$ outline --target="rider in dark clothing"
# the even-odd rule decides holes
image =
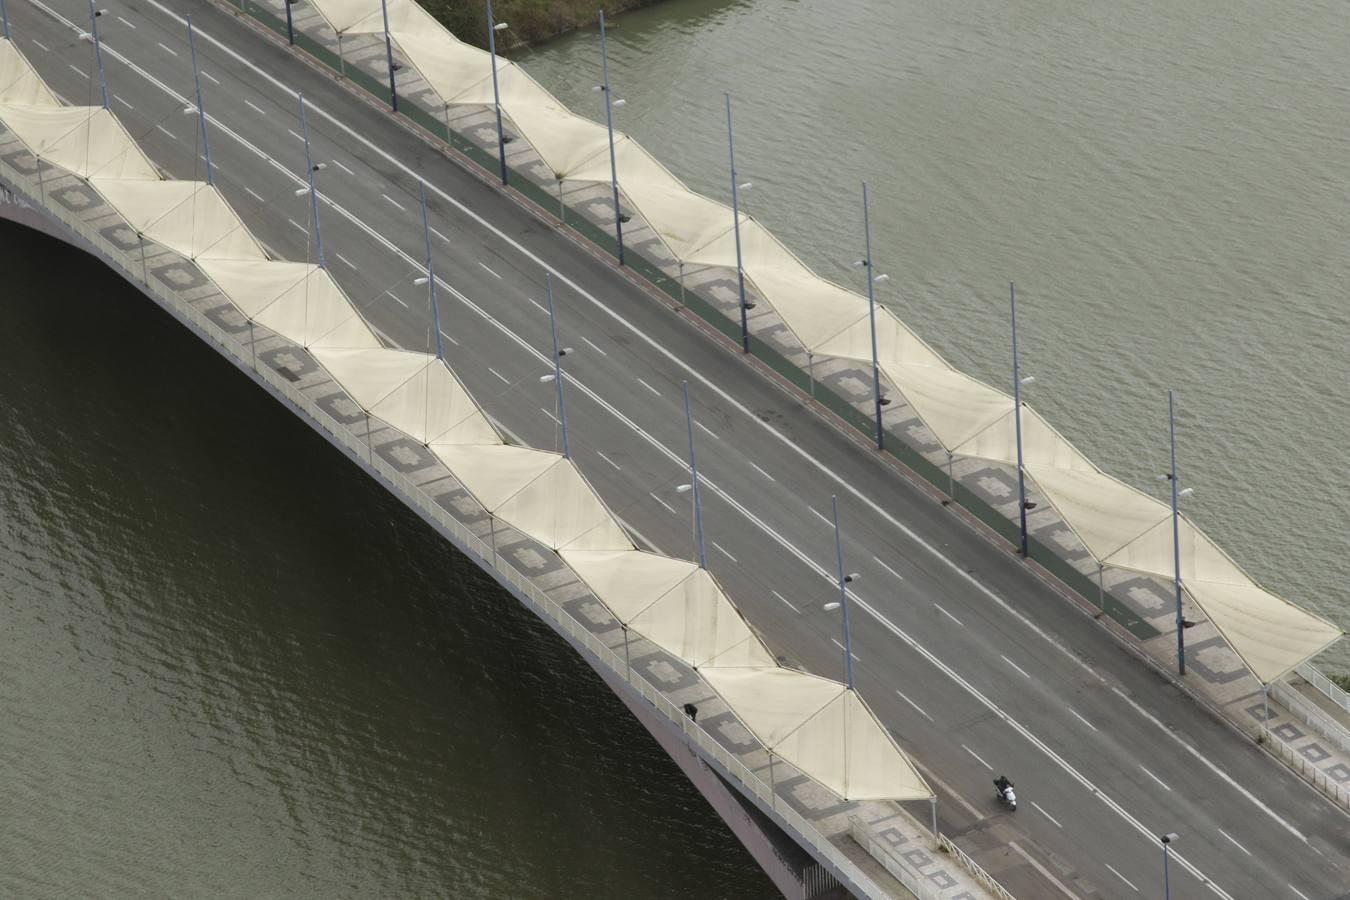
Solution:
[[[1013,783],[1004,775],[1000,775],[994,782],[1000,794],[1004,794],[1009,788],[1013,787]]]

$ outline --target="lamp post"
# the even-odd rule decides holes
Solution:
[[[202,139],[203,155],[206,165],[206,178],[208,185],[213,185],[213,175],[208,143],[206,121],[200,85],[200,78],[195,50],[195,43],[194,32],[190,14],[187,18],[187,28],[192,66],[193,67],[196,102],[196,110],[199,120]]]
[[[561,358],[567,353],[566,349],[559,349],[554,308],[551,273],[546,273],[546,284],[554,360],[554,374],[541,377],[541,381],[554,381],[556,385],[556,394],[562,437],[563,456],[570,459],[570,450],[569,446],[561,363]]]
[[[1161,835],[1159,839],[1163,848],[1165,900],[1170,900],[1169,859],[1170,844],[1179,839],[1178,833],[1168,833]]]
[[[832,507],[837,559],[837,574],[841,600],[837,603],[825,603],[824,610],[842,609],[842,623],[844,638],[844,649],[847,688],[854,689],[853,670],[853,659],[849,623],[849,609],[847,584],[851,583],[860,577],[855,573],[846,575],[844,569],[838,509],[837,496],[832,496]]]
[[[694,519],[695,541],[699,566],[706,569],[706,558],[704,542],[704,534],[701,515],[701,503],[694,440],[693,422],[689,398],[688,383],[683,381],[683,392],[687,423],[691,480],[688,487],[692,492]],[[682,485],[677,490],[682,490],[686,487]]]
[[[291,7],[294,0],[282,0],[285,8],[288,44],[293,46],[295,43],[293,21],[293,15]]]
[[[733,125],[730,94],[726,96],[727,122],[733,208],[733,222],[736,254],[742,340],[743,353],[749,353],[748,319],[739,224],[738,185],[734,151]]]
[[[316,166],[312,160],[305,102],[302,93],[299,97],[300,116],[305,149],[308,184],[308,191],[311,203],[311,215],[313,219],[319,267],[326,268],[322,240],[315,179],[315,173],[322,168],[323,164]],[[294,192],[298,195],[305,193],[305,189],[300,189]]]
[[[620,206],[612,113],[613,106],[623,104],[624,100],[612,101],[607,68],[607,52],[605,18],[604,11],[600,10],[599,20],[602,56],[602,70],[603,84],[597,87],[604,95],[605,99],[611,171],[613,202],[616,230],[618,261],[620,266],[625,265],[625,257],[622,227],[623,218]]]
[[[439,313],[436,280],[434,269],[431,244],[429,234],[429,225],[426,194],[424,181],[419,181],[426,253],[427,278],[429,286],[429,301],[432,309],[437,353],[437,358],[444,362],[444,352]]]
[[[381,0],[383,23],[391,97],[391,112],[398,113],[398,97],[396,87],[394,63],[392,53],[392,44],[389,26],[387,0]]]
[[[1022,436],[1021,397],[1021,387],[1035,379],[1033,375],[1023,379],[1020,375],[1020,370],[1017,343],[1016,297],[1014,283],[1010,281],[1010,297],[1015,419],[1017,467],[1018,481],[1020,529],[1020,553],[1026,559],[1029,555],[1029,547],[1027,523],[1028,504],[1026,499]]]
[[[875,438],[878,452],[884,449],[884,436],[882,418],[883,401],[881,396],[877,345],[875,285],[889,279],[889,275],[875,275],[871,253],[868,193],[867,183],[862,182],[865,243],[865,257],[858,263],[865,268],[867,280],[874,392],[875,421],[876,425]]]
[[[91,25],[91,35],[94,46],[97,66],[101,88],[102,106],[105,110],[109,108],[109,100],[105,74],[101,53],[101,46],[97,26],[97,18],[102,15],[102,10],[95,9],[94,0],[90,0],[89,5]]]
[[[1180,489],[1176,461],[1175,411],[1174,391],[1168,390],[1170,457],[1170,472],[1161,477],[1170,481],[1171,506],[1174,552],[1174,583],[1176,607],[1175,612],[1177,639],[1178,671],[1181,676],[1186,675],[1184,633],[1185,623],[1182,604],[1182,586],[1179,529],[1179,499],[1191,495],[1194,490],[1190,488]]]
[[[495,33],[508,27],[506,23],[495,23],[493,13],[492,0],[486,0],[486,5],[490,55],[494,97],[500,168],[500,177],[503,185],[508,184],[508,175],[505,157],[505,143],[503,127],[495,45]]]
[[[0,0],[0,27],[3,31],[3,37],[7,40],[11,39],[9,24],[9,20],[6,7],[5,0]]]

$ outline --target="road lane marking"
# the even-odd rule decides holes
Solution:
[[[500,275],[488,266],[480,261],[477,264],[490,274],[499,279],[501,279]]]
[[[1312,900],[1308,896],[1291,884],[1287,884],[1290,890],[1303,900]]]
[[[933,719],[926,711],[911,699],[896,688],[895,692],[903,700],[931,722]]]
[[[487,370],[503,382],[509,385],[510,381],[499,373],[496,370],[489,366]]]
[[[829,527],[833,528],[833,521],[818,511],[813,507],[807,506],[813,514],[824,522]]]
[[[246,186],[245,190],[259,202],[265,204],[266,202],[264,198],[250,188]]]
[[[159,42],[156,42],[158,46],[170,54],[176,57],[179,55],[178,52]]]
[[[298,230],[304,233],[308,236],[309,234],[309,228],[302,226],[293,219],[288,217],[287,220],[290,224]]]
[[[544,314],[547,315],[549,314],[548,309],[538,302],[532,298],[529,297],[525,298]]]
[[[658,397],[663,395],[658,390],[641,378],[637,378],[636,380],[649,391]]]
[[[603,356],[608,356],[607,352],[602,349],[590,340],[583,336],[581,339],[591,347]]]
[[[673,515],[680,515],[677,511],[653,492],[649,492],[649,495]]]
[[[401,204],[387,195],[382,193],[381,196],[388,202],[394,206],[401,210],[406,211],[406,207]]]
[[[1014,841],[1010,841],[1008,846],[1021,856],[1046,879],[1072,900],[1081,900],[1081,898],[1062,883],[1047,869]]]
[[[790,608],[796,613],[800,614],[800,610],[793,604],[785,598],[782,594],[775,590],[771,590],[771,593]]]
[[[1031,676],[1019,666],[1007,657],[1000,654],[1001,658],[1025,677],[1030,678]]]
[[[1047,811],[1034,801],[1031,801],[1031,805],[1039,811],[1056,826],[1062,829],[1063,827],[1061,823],[1047,812]]]
[[[959,626],[964,627],[964,623],[939,604],[934,601],[933,605],[938,611],[949,618]]]
[[[1108,863],[1103,863],[1106,867],[1122,881],[1129,886],[1137,893],[1139,889],[1121,873]]]
[[[30,39],[30,41],[44,51],[49,52],[51,50],[45,45],[35,39]]]
[[[406,309],[410,309],[410,305],[401,299],[401,298],[389,291],[386,291],[386,295],[387,294]]]
[[[450,341],[454,346],[459,346],[459,342],[454,338],[442,330],[440,333],[443,338]]]
[[[966,745],[961,743],[962,748],[975,759],[991,771],[993,771],[993,767]]]
[[[1098,680],[1105,680],[1066,646],[1015,609],[1009,603],[908,526],[881,508],[876,502],[792,441],[789,436],[755,417],[752,411],[658,342],[564,275],[555,272],[558,278],[652,348],[755,422],[827,477],[836,482],[930,554]],[[866,612],[1007,723],[1078,782],[1093,788],[1106,804],[1150,843],[1154,840],[1152,831],[1114,800],[1102,792],[1054,750],[918,642],[865,601],[857,601]],[[709,487],[728,500],[734,508],[823,578],[830,578],[827,571],[747,509],[708,482]],[[553,272],[542,259],[434,184],[432,190],[487,230],[531,260]],[[417,173],[378,146],[320,108],[311,105],[311,109],[405,173],[415,177]],[[578,387],[618,419],[672,459],[678,460],[671,450],[579,382]],[[295,92],[240,54],[203,31],[199,35],[271,84],[293,96]],[[447,283],[446,287],[468,306],[515,340],[522,347],[542,357],[529,344]],[[407,261],[412,258],[337,203],[325,197],[330,206]],[[108,52],[180,103],[187,100],[114,49]],[[285,167],[213,117],[213,125],[283,173]],[[1224,897],[1230,896],[1214,885],[1194,864],[1179,853],[1173,855],[1179,864]],[[1238,790],[1306,843],[1300,833],[1239,785]],[[80,28],[39,0],[33,3],[74,31]],[[181,24],[186,20],[155,0],[149,4]],[[1182,742],[1198,758],[1199,753]],[[1218,766],[1208,763],[1218,773]]]
[[[845,649],[843,644],[836,639],[832,638],[833,643],[842,651]],[[854,662],[861,662],[860,658],[854,652],[849,654],[852,658]]]
[[[334,254],[337,259],[355,271],[359,271],[358,267],[345,258],[342,254],[334,252]]]
[[[719,436],[709,428],[701,422],[695,420],[695,426],[710,436],[717,440],[721,440]]]
[[[125,25],[135,30],[137,27],[136,25],[124,18],[119,15],[115,17]]]
[[[874,555],[873,558],[875,562],[899,580],[904,580],[904,577],[901,575],[894,569],[878,557]]]
[[[1098,731],[1098,729],[1089,721],[1070,707],[1069,711],[1072,715],[1089,728],[1094,731]]]
[[[260,115],[266,115],[265,111],[247,99],[244,99],[244,103]]]
[[[598,450],[594,451],[605,461],[614,468],[619,471],[621,471],[621,467],[602,452]]]
[[[776,479],[766,471],[754,462],[750,462],[750,465],[760,474],[771,481],[776,481]]]
[[[560,424],[559,419],[555,415],[544,408],[540,407],[541,412],[542,412],[550,419],[556,423],[554,424]]]
[[[1251,856],[1251,852],[1225,831],[1222,828],[1218,829],[1219,833],[1235,846],[1242,850],[1246,855]]]
[[[117,101],[129,109],[134,111],[134,107],[118,95],[114,94],[113,99]]]
[[[354,176],[356,173],[345,165],[339,160],[335,158],[333,161],[334,164],[349,174]]]
[[[84,70],[75,66],[74,64],[68,63],[68,67],[81,77],[84,78],[88,77],[88,73]]]
[[[157,123],[154,127],[166,135],[171,139],[176,140],[176,136],[161,125]]]
[[[293,129],[287,128],[286,130],[294,137],[301,142],[305,142],[305,138],[300,134],[294,131]]]
[[[434,234],[443,241],[449,243],[450,239],[433,227],[429,227],[430,232]]]
[[[738,562],[736,558],[715,541],[711,541],[712,545],[734,563]]]
[[[199,70],[199,73],[201,76],[206,78],[215,84],[219,85],[222,83],[208,72],[204,70]]]
[[[1147,775],[1166,790],[1170,792],[1172,789],[1157,776],[1141,764],[1139,764],[1139,768]]]

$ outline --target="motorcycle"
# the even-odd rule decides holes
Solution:
[[[995,782],[999,801],[1008,807],[1010,811],[1015,811],[1017,807],[1017,799],[1013,785],[1009,782],[1006,786],[1002,786]]]

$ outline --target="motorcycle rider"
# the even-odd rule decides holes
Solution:
[[[1006,798],[1008,790],[1014,787],[1014,784],[1008,779],[1006,775],[1001,775],[994,782],[999,793],[1000,797]]]

